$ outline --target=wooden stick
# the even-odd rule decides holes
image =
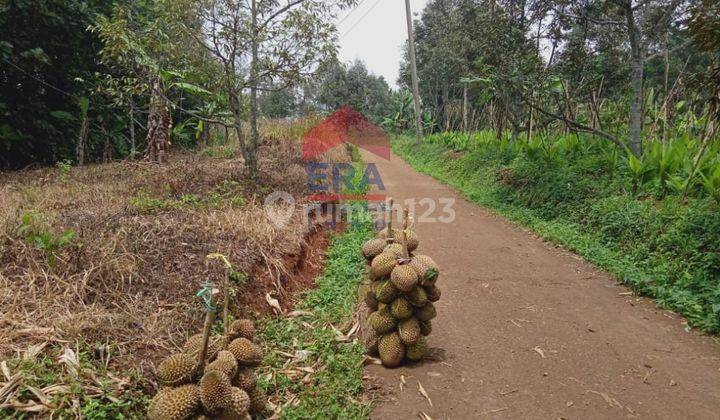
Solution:
[[[388,239],[394,241],[394,236],[392,227],[393,211],[393,207],[394,201],[391,197],[390,199],[389,212],[389,220],[387,224],[387,234]]]
[[[204,369],[207,352],[210,336],[211,331],[213,323],[216,317],[216,312],[214,310],[206,312],[205,322],[203,330],[203,344],[200,352],[198,358],[198,370],[200,375],[203,373]]]
[[[406,207],[403,212],[403,221],[402,240],[403,254],[405,258],[409,258],[409,253],[407,243],[407,229],[409,217],[409,211]]]
[[[226,336],[230,335],[229,334],[229,298],[230,276],[230,268],[226,268],[225,283],[223,289],[223,331]]]

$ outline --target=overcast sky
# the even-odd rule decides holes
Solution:
[[[360,0],[359,7],[341,13],[338,19],[338,27],[340,50],[340,61],[349,62],[359,59],[365,62],[368,68],[372,73],[384,76],[390,87],[396,87],[400,63],[402,56],[402,47],[407,37],[407,30],[405,16],[405,0]],[[410,0],[412,11],[417,17],[429,0]]]

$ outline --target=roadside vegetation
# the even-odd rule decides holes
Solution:
[[[697,175],[692,179],[684,201],[682,195],[685,178],[680,178],[700,147],[696,142],[681,140],[661,145],[659,150],[650,149],[641,159],[644,172],[639,180],[633,168],[634,154],[625,155],[606,141],[585,136],[556,136],[535,141],[523,139],[496,141],[494,132],[476,134],[448,133],[430,136],[418,147],[412,137],[399,137],[393,143],[395,151],[417,169],[455,187],[470,199],[535,230],[542,237],[561,244],[614,275],[639,293],[655,297],[661,305],[685,315],[692,325],[711,333],[720,332],[720,204],[715,197],[716,192],[706,181],[719,167],[717,150],[713,150]],[[673,179],[679,179],[678,188],[673,188]]]
[[[295,307],[290,317],[267,318],[261,325],[262,329],[261,337],[275,352],[266,357],[264,364],[268,366],[268,373],[262,381],[269,394],[275,395],[282,407],[281,417],[289,419],[330,418],[366,418],[369,414],[370,402],[363,394],[363,373],[364,348],[354,335],[357,330],[359,321],[355,315],[358,301],[358,286],[365,277],[365,260],[357,250],[372,234],[372,219],[363,204],[357,204],[348,221],[346,232],[335,236],[328,251],[325,269],[317,284],[317,288],[308,292]]]

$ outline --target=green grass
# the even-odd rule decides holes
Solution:
[[[393,150],[415,168],[455,188],[472,201],[487,207],[515,222],[530,228],[543,238],[562,245],[603,269],[638,292],[655,298],[663,307],[679,312],[688,318],[690,324],[710,333],[720,332],[720,214],[715,203],[707,198],[692,198],[682,206],[677,196],[670,195],[662,197],[649,187],[637,196],[632,190],[632,180],[627,168],[599,151],[608,149],[603,145],[595,146],[590,139],[550,157],[534,156],[528,148],[508,146],[506,142],[485,141],[470,145],[458,155],[456,142],[426,141],[418,148],[408,136],[393,139]]]
[[[261,340],[266,348],[272,349],[264,363],[272,374],[272,379],[263,381],[262,385],[268,392],[281,396],[285,401],[291,395],[297,397],[296,404],[285,408],[280,416],[286,419],[352,419],[365,418],[369,415],[370,404],[362,399],[363,386],[362,379],[363,346],[359,343],[341,342],[337,340],[338,335],[333,326],[339,330],[347,327],[357,305],[357,289],[365,274],[364,260],[359,250],[363,242],[372,236],[372,226],[370,214],[358,203],[358,209],[354,212],[347,231],[334,237],[328,252],[327,265],[317,283],[317,288],[307,293],[295,309],[307,311],[313,314],[294,318],[283,317],[264,320],[261,325]],[[301,383],[302,377],[292,379],[282,371],[287,371],[286,358],[277,351],[293,354],[308,354],[303,362],[295,362],[289,367],[313,367],[316,371],[310,375],[310,384]]]
[[[77,355],[79,367],[77,376],[70,372],[63,363],[58,362],[61,352],[60,348],[45,349],[39,356],[28,358],[14,358],[6,361],[11,374],[22,373],[22,381],[14,395],[19,402],[37,401],[37,397],[31,392],[30,387],[40,390],[53,385],[62,385],[61,391],[54,394],[50,403],[53,418],[75,418],[79,412],[83,419],[97,420],[102,419],[125,419],[142,418],[149,398],[144,393],[143,387],[146,383],[139,371],[127,372],[108,371],[102,364],[91,356],[93,345],[80,345],[80,351]],[[31,413],[8,408],[0,410],[0,418],[35,419]],[[118,381],[130,380],[122,387],[118,387]],[[129,388],[124,388],[127,384],[131,384]],[[50,415],[49,410],[43,415]]]

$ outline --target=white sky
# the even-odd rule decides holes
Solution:
[[[390,86],[395,88],[402,56],[402,47],[407,38],[407,32],[404,0],[360,0],[358,7],[341,13],[338,19],[338,31],[340,50],[339,57],[342,62],[349,62],[359,59],[364,61],[370,71],[375,74],[383,76]],[[428,2],[428,0],[410,0],[412,11],[416,18]]]

